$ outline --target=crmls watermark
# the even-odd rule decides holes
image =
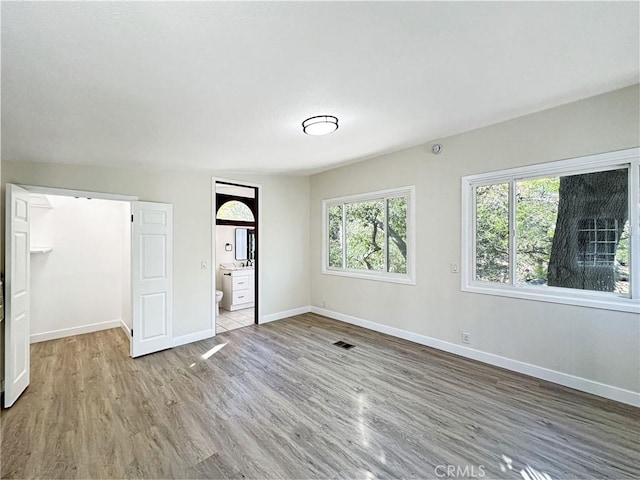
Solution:
[[[486,474],[484,465],[437,465],[434,470],[437,477],[444,478],[483,478]]]

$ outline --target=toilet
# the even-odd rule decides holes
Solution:
[[[223,292],[219,290],[216,290],[215,293],[216,304],[215,309],[216,316],[220,315],[219,314],[219,304],[223,296]]]

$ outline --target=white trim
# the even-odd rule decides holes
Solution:
[[[465,292],[531,300],[593,308],[633,313],[640,313],[640,301],[635,299],[616,297],[614,293],[583,290],[564,289],[559,287],[531,286],[516,286],[486,282],[474,282],[463,286],[461,290]]]
[[[631,164],[629,171],[629,175],[630,209],[629,213],[630,219],[636,219],[630,221],[630,242],[629,246],[630,262],[631,271],[636,279],[630,278],[630,287],[631,298],[640,299],[640,255],[633,252],[640,252],[640,161]]]
[[[313,306],[311,306],[310,311],[330,318],[403,339],[467,358],[554,383],[630,405],[640,407],[640,393],[605,384],[584,378],[489,353],[430,337],[362,319],[352,316]]]
[[[131,331],[129,327],[124,321],[125,320],[120,320],[120,326],[125,333],[129,339],[130,342],[131,340]]]
[[[309,306],[305,306],[289,310],[262,316],[259,321],[259,324],[263,324],[283,319],[302,314],[309,313],[311,310]]]
[[[475,243],[473,235],[476,230],[476,217],[475,213],[477,209],[475,194],[473,196],[473,188],[466,177],[462,177],[461,182],[462,201],[461,210],[461,218],[462,222],[461,229],[461,242],[462,246],[460,272],[461,290],[464,291],[465,287],[469,282],[468,280],[474,275],[476,254]]]
[[[257,298],[255,303],[259,319],[262,308],[262,290],[263,280],[262,241],[259,241],[263,231],[262,220],[263,215],[262,212],[263,207],[262,194],[262,185],[255,183],[228,178],[212,176],[211,227],[211,266],[210,264],[212,282],[211,297],[211,303],[212,307],[211,316],[211,327],[215,336],[216,326],[216,309],[215,292],[217,288],[216,268],[217,264],[216,259],[216,212],[217,208],[216,197],[216,182],[228,183],[248,187],[252,187],[257,189],[257,194],[258,208],[256,225],[259,238],[256,248],[256,254],[257,260],[256,264],[257,274],[254,279],[257,283]]]
[[[88,197],[94,199],[110,200],[130,202],[139,200],[137,196],[125,195],[100,192],[96,192],[77,190],[65,189],[41,186],[23,185],[19,185],[32,193],[37,193],[41,194],[65,196],[80,197]]]
[[[30,335],[30,343],[35,343],[72,336],[96,332],[98,331],[121,327],[124,322],[120,319],[110,321],[102,322],[75,327],[54,330]]]
[[[640,256],[632,254],[640,248],[640,219],[639,194],[640,147],[623,150],[534,165],[463,177],[461,181],[462,197],[462,241],[461,290],[466,292],[501,296],[634,313],[640,313]],[[515,281],[516,264],[515,227],[515,208],[513,183],[519,179],[587,173],[612,169],[617,166],[628,167],[629,189],[629,206],[631,270],[630,298],[611,292],[600,292],[557,287],[521,285]],[[475,187],[494,183],[509,183],[510,187],[509,205],[510,227],[509,257],[510,261],[510,283],[484,282],[475,280],[475,199],[473,193]]]
[[[561,160],[501,170],[495,172],[481,173],[463,177],[467,182],[476,185],[498,183],[514,179],[531,178],[542,178],[546,176],[586,173],[607,170],[616,164],[623,164],[634,163],[640,155],[640,147],[634,148]]]
[[[322,274],[339,276],[410,285],[416,285],[416,237],[415,186],[411,185],[389,189],[345,196],[322,200],[322,257],[321,270]],[[347,203],[363,202],[375,200],[385,200],[385,224],[387,207],[386,200],[401,197],[407,197],[407,237],[406,241],[407,247],[407,274],[391,273],[384,271],[373,271],[349,269],[345,266],[342,268],[328,267],[328,209],[335,205],[343,205]],[[345,245],[346,241],[343,228],[343,265],[346,265],[346,252]],[[385,271],[387,262],[387,241],[385,228],[385,262]],[[343,226],[345,222],[345,210],[343,206]]]
[[[180,346],[202,340],[214,337],[215,335],[215,330],[207,329],[207,330],[196,332],[189,334],[178,336],[173,338],[172,348]]]
[[[377,281],[410,285],[416,285],[415,279],[410,278],[404,274],[396,274],[390,273],[361,270],[350,270],[352,269],[336,270],[329,268],[322,270],[322,274],[339,276]]]
[[[329,204],[337,204],[361,202],[371,200],[378,200],[386,198],[395,198],[407,195],[408,194],[414,194],[415,190],[415,185],[407,185],[394,188],[348,195],[344,196],[331,198],[327,199],[323,199],[323,202]]]
[[[509,236],[508,243],[509,265],[514,267],[509,269],[509,277],[511,285],[517,285],[517,240],[516,227],[517,223],[516,204],[517,201],[515,184],[512,182],[507,186],[509,187],[508,200],[508,214]],[[476,267],[476,251],[475,238],[474,241],[474,272]],[[475,212],[473,217],[476,217]]]

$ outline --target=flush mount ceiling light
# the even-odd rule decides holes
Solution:
[[[328,115],[321,115],[308,118],[302,122],[303,130],[305,134],[317,136],[320,135],[325,135],[333,132],[338,129],[338,121],[337,117]]]

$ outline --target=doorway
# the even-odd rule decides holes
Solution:
[[[122,328],[129,338],[131,327],[131,297],[130,252],[131,240],[130,203],[125,201],[30,193],[30,343],[34,343],[117,327]]]
[[[258,185],[214,178],[213,187],[213,216],[212,229],[213,261],[212,276],[214,288],[213,321],[216,334],[223,333],[259,323],[260,293],[259,283],[260,247],[259,217],[260,207],[260,190]]]
[[[30,377],[30,343],[120,326],[129,332],[131,357],[135,357],[173,347],[173,286],[172,260],[173,254],[172,205],[137,201],[137,197],[51,188],[6,184],[5,298],[4,381],[4,407],[10,407],[28,386]],[[115,243],[104,242],[101,236],[110,237]],[[109,255],[109,248],[118,251],[116,257]],[[71,297],[60,298],[65,288]],[[73,258],[80,250],[83,257],[79,260]],[[37,271],[32,282],[32,265]],[[115,296],[115,302],[108,299],[109,294]],[[104,320],[113,315],[121,318]],[[101,213],[95,208],[103,206]]]

